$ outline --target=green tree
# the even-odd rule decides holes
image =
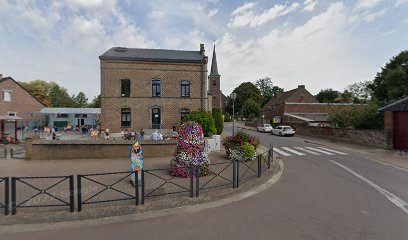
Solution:
[[[336,102],[336,99],[338,99],[340,95],[340,92],[337,91],[330,88],[331,89],[324,89],[322,90],[315,96],[317,100],[321,103],[332,103]]]
[[[329,114],[329,120],[337,125],[337,127],[345,128],[366,129],[384,129],[384,118],[383,114],[377,112],[379,106],[374,103],[372,103],[362,106],[355,106],[349,109],[343,109]]]
[[[89,103],[89,107],[94,108],[100,108],[101,106],[101,95],[99,94],[98,96],[94,97],[94,98],[90,104]]]
[[[347,87],[345,91],[347,91],[351,94],[353,103],[366,103],[371,100],[371,97],[373,93],[371,89],[368,86],[373,83],[370,81],[363,81],[365,82],[360,82],[352,84]]]
[[[253,83],[249,82],[245,82],[236,87],[233,92],[237,94],[237,96],[235,102],[235,113],[240,113],[244,104],[247,100],[251,98],[256,102],[260,103],[262,101],[262,97],[260,91]],[[230,100],[229,103],[232,107],[232,100]]]
[[[242,113],[245,118],[248,118],[252,119],[260,116],[260,113],[261,109],[260,104],[251,98],[247,100],[246,100],[242,108]]]
[[[89,106],[88,105],[88,99],[85,94],[81,90],[77,95],[77,96],[71,98],[76,102],[77,107],[81,107],[81,108]]]
[[[213,116],[212,117],[211,113],[202,111],[193,111],[193,112],[189,114],[185,117],[183,118],[183,122],[192,121],[194,121],[198,123],[202,126],[204,133],[205,136],[208,136],[212,134],[216,134],[217,133],[217,129],[215,128],[215,124]]]
[[[396,56],[391,59],[381,70],[381,72],[378,72],[372,83],[368,85],[368,88],[372,90],[373,94],[373,98],[382,105],[399,100],[403,98],[408,96],[408,49],[400,53]]]
[[[49,98],[51,102],[51,106],[54,107],[75,107],[78,105],[77,104],[69,95],[66,89],[57,85],[55,85],[50,89]]]
[[[20,80],[19,84],[21,85],[29,92],[41,102],[45,105],[47,106],[51,106],[52,104],[49,98],[49,95],[51,88],[58,84],[54,83],[56,82],[49,82],[42,80],[32,80],[34,81],[26,82],[21,82]]]
[[[220,135],[223,131],[223,121],[222,112],[220,108],[213,108],[212,111],[212,115],[214,119],[215,127],[217,131],[217,134]]]
[[[269,101],[271,97],[276,97],[278,93],[282,93],[284,90],[284,89],[277,86],[273,86],[273,84],[271,80],[271,78],[267,77],[259,79],[258,79],[255,84],[255,85],[260,91],[262,97],[262,101],[261,106],[263,106]]]

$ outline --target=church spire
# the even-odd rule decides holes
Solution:
[[[210,75],[219,75],[218,73],[217,62],[216,55],[215,46],[215,42],[214,45],[213,53],[212,62]]]

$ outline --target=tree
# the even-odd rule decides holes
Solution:
[[[220,135],[223,131],[223,122],[222,113],[221,109],[217,108],[213,108],[212,111],[212,115],[214,119],[215,127],[217,131],[217,134]]]
[[[56,82],[49,82],[42,80],[32,80],[34,81],[27,82],[23,82],[19,81],[20,86],[21,85],[29,92],[41,102],[46,106],[52,106],[52,104],[49,98],[49,95],[51,88],[58,84],[54,83]]]
[[[94,98],[90,104],[89,103],[89,107],[94,108],[100,108],[101,106],[101,95],[99,94],[98,96],[94,97]]]
[[[384,117],[382,113],[378,113],[379,106],[374,103],[372,103],[362,106],[355,106],[349,109],[343,109],[329,114],[329,120],[334,123],[339,127],[344,128],[369,129],[384,129]]]
[[[338,99],[340,95],[340,92],[337,91],[330,88],[331,89],[324,89],[322,90],[315,96],[317,100],[321,103],[332,103],[336,102],[336,99]]]
[[[384,105],[388,103],[396,101],[408,96],[408,50],[403,51],[396,56],[391,59],[381,70],[381,72],[378,72],[372,83],[368,85],[368,88],[373,91],[373,96],[374,100],[380,103],[380,105]]]
[[[370,100],[373,93],[371,89],[368,86],[373,83],[370,81],[363,81],[365,82],[360,82],[352,84],[347,87],[345,91],[347,91],[351,94],[353,103],[366,103]]]
[[[260,103],[262,101],[262,97],[260,91],[253,83],[249,82],[245,82],[236,87],[233,92],[237,94],[237,96],[235,102],[235,111],[236,113],[240,113],[244,104],[247,100],[251,98],[256,102]],[[232,105],[232,99],[228,102]]]
[[[211,113],[202,111],[193,111],[193,112],[189,114],[185,117],[183,119],[183,123],[190,121],[194,121],[198,123],[202,126],[205,136],[208,136],[212,134],[216,134],[217,130],[215,127],[214,119]]]
[[[50,90],[49,97],[51,104],[52,107],[76,107],[77,105],[75,101],[70,97],[66,89],[58,85],[54,85]]]
[[[265,78],[258,79],[255,84],[255,85],[260,91],[262,97],[262,101],[261,106],[263,106],[269,101],[271,97],[276,97],[278,93],[281,93],[285,90],[277,86],[273,86],[273,84],[270,78],[269,77],[265,77]]]
[[[78,96],[73,97],[73,99],[76,103],[77,107],[84,108],[82,107],[87,107],[88,105],[88,98],[86,98],[85,92],[84,94],[81,90],[77,95]]]
[[[260,112],[261,108],[259,103],[254,100],[250,98],[251,99],[246,100],[242,108],[242,113],[245,118],[251,118],[249,119],[255,118],[260,116]]]

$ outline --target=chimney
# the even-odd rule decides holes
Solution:
[[[200,44],[200,53],[203,54],[205,53],[205,49],[204,44]]]
[[[298,85],[298,89],[305,89],[305,85]]]

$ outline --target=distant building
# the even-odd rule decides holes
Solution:
[[[38,113],[44,106],[41,102],[28,92],[27,90],[11,77],[6,77],[4,78],[0,75],[0,124],[0,138],[7,134],[17,139],[17,130],[26,127],[31,129],[40,127],[45,121]]]
[[[305,85],[299,85],[298,88],[287,91],[275,97],[271,98],[267,104],[261,109],[264,118],[269,120],[273,123],[280,124],[305,124],[315,126],[319,126],[332,125],[329,121],[329,113],[337,110],[350,108],[357,105],[350,103],[319,103],[315,97],[310,92],[305,89]]]
[[[408,150],[408,97],[388,105],[379,109],[379,112],[384,112],[384,122],[384,129],[389,130],[392,143],[394,149]]]
[[[122,129],[170,129],[174,126],[178,127],[183,117],[195,110],[211,111],[212,107],[221,107],[222,99],[220,88],[220,76],[218,72],[215,51],[210,75],[207,79],[207,65],[208,59],[205,55],[204,44],[200,44],[200,51],[189,51],[154,49],[145,49],[113,47],[99,57],[101,72],[101,117],[102,127],[110,129],[114,132],[118,132]],[[208,79],[211,83],[209,87]]]
[[[87,126],[95,127],[97,125],[100,118],[101,110],[100,108],[42,108],[41,113],[45,115],[47,119],[48,125],[51,127],[56,127],[61,129],[68,126],[74,126],[78,127]]]

